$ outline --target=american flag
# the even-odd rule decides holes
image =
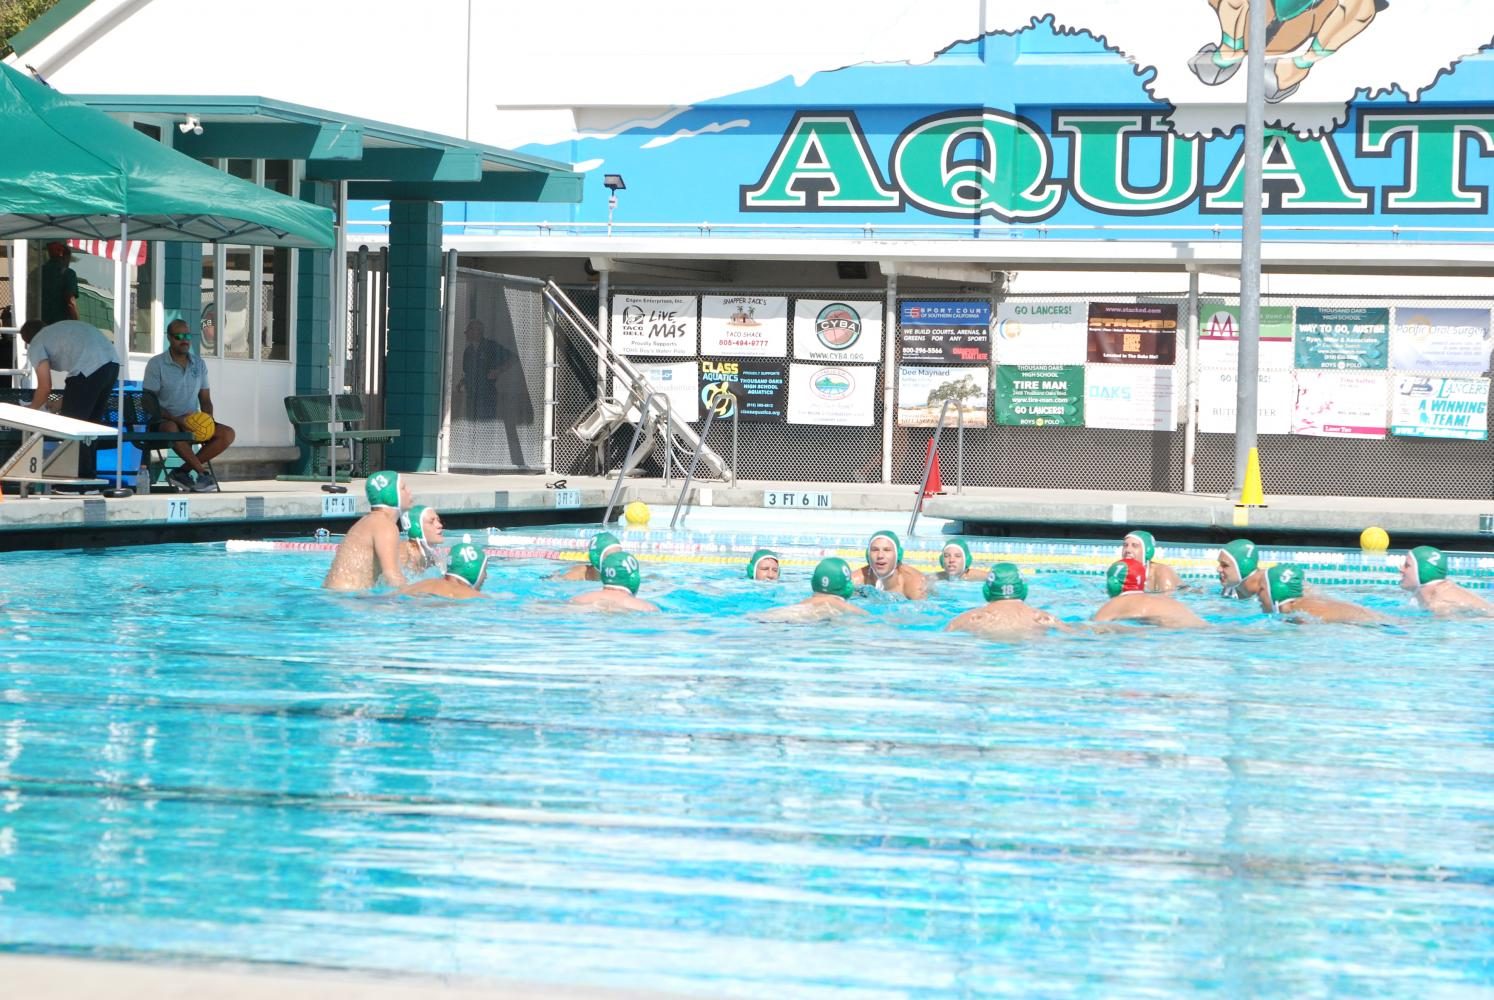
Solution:
[[[67,240],[68,245],[80,251],[111,260],[120,260],[120,241],[112,240]],[[143,266],[147,258],[148,241],[138,241],[130,240],[125,246],[125,259],[137,266]]]

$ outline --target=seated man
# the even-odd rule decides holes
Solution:
[[[390,586],[403,587],[406,582],[400,559],[400,512],[413,502],[408,486],[398,472],[382,471],[368,477],[364,486],[371,510],[352,526],[337,548],[333,562],[323,582],[323,588],[344,591],[368,591],[382,580]]]
[[[941,550],[940,559],[940,570],[930,574],[928,578],[932,580],[954,581],[982,579],[980,572],[974,567],[970,549],[967,542],[962,538],[956,537],[945,542]]]
[[[1254,598],[1263,584],[1265,573],[1259,566],[1258,550],[1252,541],[1237,538],[1219,550],[1217,560],[1217,572],[1222,596],[1244,599]]]
[[[919,600],[927,597],[927,584],[922,574],[903,564],[903,547],[895,532],[884,530],[872,534],[866,550],[867,564],[856,571],[852,579],[855,584],[869,586],[888,593],[900,594],[910,599]]]
[[[812,596],[796,604],[767,611],[755,616],[758,620],[768,622],[803,622],[818,621],[849,614],[867,615],[866,611],[850,603],[847,599],[856,592],[850,565],[844,560],[837,557],[828,557],[818,563],[811,577]]]
[[[1446,558],[1440,550],[1430,546],[1419,546],[1410,550],[1403,561],[1400,580],[1402,588],[1412,591],[1419,604],[1426,610],[1437,616],[1494,616],[1494,604],[1447,578]]]
[[[1258,595],[1261,606],[1267,614],[1279,614],[1300,622],[1313,620],[1330,623],[1369,624],[1383,624],[1389,622],[1386,617],[1369,609],[1347,602],[1314,595],[1305,597],[1306,572],[1296,564],[1278,564],[1267,571],[1264,584]]]
[[[444,528],[439,515],[434,508],[418,505],[409,509],[400,519],[407,537],[400,547],[400,568],[407,578],[417,577],[429,569],[440,567],[440,560],[432,546],[444,544]]]
[[[620,540],[609,532],[600,532],[592,538],[588,548],[588,565],[577,565],[553,575],[552,579],[597,581],[601,579],[600,568],[602,560],[609,554],[622,551]]]
[[[1155,560],[1156,544],[1152,533],[1142,530],[1133,530],[1124,536],[1120,559],[1138,561],[1144,568],[1144,590],[1155,593],[1163,593],[1178,589],[1182,583],[1176,572],[1166,564]]]
[[[219,486],[206,465],[227,449],[235,439],[235,430],[214,420],[206,363],[191,351],[192,334],[185,319],[175,319],[167,327],[168,350],[151,358],[145,366],[141,388],[156,395],[161,417],[149,429],[166,432],[186,431],[192,433],[199,448],[195,453],[189,442],[172,442],[172,447],[184,464],[167,476],[171,483],[182,490],[205,492],[216,490]]]
[[[965,631],[994,636],[1010,636],[1036,633],[1052,628],[1069,631],[1068,627],[1053,615],[1027,605],[1028,585],[1022,578],[1019,567],[1010,563],[997,563],[986,575],[982,593],[988,604],[962,613],[946,626],[946,631]]]
[[[475,545],[465,542],[452,548],[448,556],[447,567],[442,576],[418,581],[401,589],[399,593],[405,596],[432,596],[462,600],[489,596],[480,592],[486,577],[487,555]]]
[[[747,566],[747,577],[753,581],[776,582],[780,579],[780,560],[776,553],[767,549],[759,549],[754,552],[749,559]]]
[[[66,371],[60,415],[99,423],[107,410],[109,393],[115,388],[119,372],[118,356],[114,343],[92,324],[76,320],[64,320],[45,326],[38,320],[30,320],[18,331],[28,350],[28,358],[37,382],[28,408],[39,410],[46,408],[53,387],[52,376],[53,371]],[[93,441],[80,444],[78,456],[78,479],[94,479],[96,474],[96,449]]]
[[[1206,627],[1207,623],[1179,601],[1170,597],[1145,592],[1146,566],[1138,560],[1124,559],[1111,564],[1106,573],[1106,584],[1110,600],[1099,608],[1091,619],[1096,622],[1138,622],[1166,628],[1191,628]]]
[[[603,586],[598,590],[577,595],[571,599],[571,603],[588,606],[607,611],[631,611],[656,612],[660,610],[655,604],[636,598],[636,594],[641,584],[641,573],[639,564],[633,556],[622,552],[615,552],[606,556],[601,562],[600,573]]]

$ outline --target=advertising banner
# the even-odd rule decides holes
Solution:
[[[779,296],[732,295],[727,296],[702,296],[701,353],[707,355],[725,355],[739,357],[762,357],[785,358],[787,354],[787,298]]]
[[[1403,436],[1487,440],[1490,380],[1480,378],[1464,379],[1410,377],[1396,377],[1392,400],[1392,434]]]
[[[618,294],[613,297],[610,324],[610,339],[614,350],[625,355],[693,357],[698,353],[697,318],[698,298],[693,296],[660,297]]]
[[[796,363],[790,365],[788,415],[789,423],[849,426],[873,426],[877,366],[830,366]]]
[[[1111,303],[1093,302],[1089,304],[1087,326],[1087,361],[1094,363],[1115,363],[1145,365],[1173,365],[1176,359],[1177,305],[1169,303]]]
[[[798,360],[837,364],[857,362],[876,363],[881,360],[882,342],[882,304],[875,301],[808,300],[800,299],[795,302],[793,334],[793,357]]]
[[[1063,366],[998,365],[996,369],[995,413],[997,424],[1015,426],[1084,426],[1084,365]]]
[[[1236,368],[1202,368],[1199,373],[1199,399],[1198,430],[1207,433],[1234,433],[1236,429],[1237,397]],[[1291,371],[1263,371],[1258,372],[1257,431],[1262,434],[1291,434],[1296,385]]]
[[[1088,325],[1088,304],[1083,301],[1052,301],[1046,302],[999,303],[997,308],[993,349],[996,363],[1002,365],[1068,365],[1081,364],[1085,361]]]
[[[727,400],[718,412],[718,420],[731,417],[734,411],[740,407],[740,422],[784,423],[787,418],[787,364],[745,359],[709,358],[701,360],[701,405],[708,407],[724,392]]]
[[[694,422],[702,418],[698,405],[698,380],[699,366],[695,361],[667,363],[647,363],[635,362],[634,365],[655,390],[667,396],[674,419],[686,422]]]
[[[953,411],[956,407],[962,411],[966,428],[988,426],[990,370],[987,366],[915,366],[905,365],[898,368],[898,394],[897,427],[934,427],[946,399],[957,400],[946,420],[946,426],[954,426],[956,418]]]
[[[985,301],[903,301],[900,307],[900,337],[902,362],[939,365],[956,364],[987,364],[990,360],[990,303]]]
[[[1301,306],[1296,311],[1295,365],[1298,369],[1385,370],[1388,362],[1389,308],[1320,308]]]
[[[1387,431],[1386,377],[1382,374],[1328,371],[1298,371],[1295,377],[1297,388],[1292,427],[1292,434],[1311,436],[1384,438]]]
[[[1476,376],[1490,370],[1494,341],[1491,337],[1489,310],[1484,308],[1425,308],[1398,306],[1395,311],[1396,320],[1391,341],[1391,366],[1399,370],[1453,373]]]
[[[1202,368],[1237,369],[1240,325],[1240,311],[1238,306],[1201,306],[1199,317],[1199,363]],[[1260,312],[1259,369],[1290,371],[1293,366],[1293,314],[1291,306],[1262,306]]]
[[[1153,366],[1099,364],[1088,366],[1085,373],[1085,425],[1089,427],[1160,431],[1173,430],[1177,424],[1174,370],[1169,366]]]

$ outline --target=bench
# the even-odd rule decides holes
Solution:
[[[124,395],[124,442],[135,445],[141,452],[141,479],[136,479],[137,491],[143,492],[163,481],[167,470],[179,462],[175,457],[174,444],[180,442],[192,445],[196,437],[189,431],[153,431],[148,428],[160,418],[160,409],[154,393],[138,389],[126,389]],[[117,420],[116,394],[111,393],[103,422],[112,425]],[[213,472],[211,463],[207,463],[209,471]]]
[[[365,479],[369,473],[369,445],[377,446],[382,464],[383,446],[400,435],[399,429],[379,429],[362,427],[365,417],[362,398],[355,394],[339,394],[336,398],[336,415],[332,414],[332,398],[329,393],[285,396],[284,405],[302,453],[294,473],[278,476],[280,480],[313,481],[325,478],[331,473],[320,471],[330,468],[333,435],[329,429],[329,421],[336,420],[341,425],[334,436],[338,445],[347,442],[352,450],[352,476]]]

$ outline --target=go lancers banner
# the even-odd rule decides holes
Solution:
[[[873,426],[877,367],[873,365],[829,366],[796,363],[790,365],[788,419],[789,423],[850,426]]]
[[[904,301],[900,309],[901,356],[904,363],[955,364],[989,363],[990,359],[990,302],[962,301]]]
[[[623,355],[693,357],[697,354],[697,315],[698,299],[694,297],[661,297],[618,294],[613,297],[610,321],[610,336],[613,349]]]
[[[739,407],[741,422],[783,423],[786,419],[787,399],[787,365],[748,359],[706,358],[701,361],[701,403],[707,407],[717,405],[717,419],[730,418]]]
[[[935,427],[946,400],[955,400],[955,405],[951,409],[961,411],[965,428],[986,427],[988,422],[989,368],[984,366],[904,366],[898,368],[898,394],[897,427]],[[946,426],[954,425],[956,418],[952,412],[947,418]]]
[[[1037,367],[1033,366],[999,365],[997,369],[995,411],[998,425],[1023,426],[1084,426],[1084,365]]]
[[[1089,307],[1087,301],[1066,301],[1003,302],[998,305],[993,350],[998,365],[1080,365],[1085,363]]]
[[[1397,435],[1406,436],[1486,440],[1488,435],[1488,411],[1490,380],[1480,378],[1466,379],[1399,377],[1395,381],[1392,415],[1392,432]]]

